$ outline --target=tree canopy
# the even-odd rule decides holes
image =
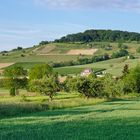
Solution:
[[[106,41],[113,42],[118,41],[116,42],[120,41],[124,42],[125,41],[140,41],[140,35],[139,33],[131,32],[124,31],[114,30],[116,31],[108,30],[95,30],[91,29],[93,30],[88,30],[82,33],[72,34],[62,37],[61,39],[55,40],[55,42],[85,42],[98,41],[96,42],[101,41]]]

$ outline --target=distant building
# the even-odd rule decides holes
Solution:
[[[88,76],[93,73],[93,71],[90,67],[89,69],[85,69],[82,73],[81,71],[81,76]]]

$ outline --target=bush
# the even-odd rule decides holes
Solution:
[[[129,53],[127,50],[123,49],[119,50],[118,52],[114,52],[111,57],[112,58],[117,58],[125,56],[127,56]]]
[[[123,91],[126,95],[126,93],[130,93],[135,92],[136,93],[140,93],[140,85],[139,87],[140,83],[140,65],[138,65],[138,66],[130,70],[128,74],[123,77]]]
[[[119,83],[121,82],[116,80],[116,78],[115,80],[111,74],[106,74],[103,80],[104,89],[103,87],[104,92],[104,96],[110,98],[115,97],[121,94],[121,85]]]
[[[138,52],[136,53],[140,53],[140,47],[138,47],[136,51]]]

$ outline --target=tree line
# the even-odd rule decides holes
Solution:
[[[131,32],[124,31],[114,30],[116,31],[108,30],[95,30],[91,29],[93,30],[86,30],[86,31],[82,33],[72,34],[68,35],[54,41],[55,42],[94,42],[92,41],[98,42],[102,41],[107,42],[113,42],[124,41],[122,42],[129,41],[140,41],[140,35],[139,33]]]
[[[40,93],[41,95],[45,95],[49,96],[52,101],[54,95],[58,92],[60,91],[64,91],[69,93],[74,92],[78,92],[82,94],[80,95],[87,97],[87,98],[96,97],[103,97],[110,98],[127,94],[135,92],[136,93],[140,93],[140,65],[130,70],[128,65],[125,65],[122,72],[122,76],[114,78],[112,74],[107,74],[103,77],[98,77],[93,73],[86,77],[76,76],[78,77],[70,77],[68,76],[66,80],[62,83],[59,81],[58,74],[54,73],[53,68],[50,66],[46,64],[40,64],[42,65],[37,65],[33,67],[30,71],[25,70],[21,67],[17,67],[17,66],[10,68],[6,69],[4,73],[5,77],[5,78],[1,79],[0,82],[0,86],[3,87],[9,88],[10,94],[12,96],[20,95],[19,94],[19,89],[26,89],[29,91]]]
[[[136,58],[132,55],[129,55],[129,52],[125,49],[121,49],[117,51],[112,53],[112,55],[110,55],[107,53],[106,53],[102,55],[97,55],[90,57],[92,58],[81,57],[83,56],[78,57],[76,61],[59,62],[55,62],[51,64],[54,68],[61,67],[69,66],[82,65],[89,64],[97,62],[104,61],[111,59],[118,58],[122,57],[129,56],[130,59],[134,59]]]

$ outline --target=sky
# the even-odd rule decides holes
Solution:
[[[24,47],[30,47],[37,44],[43,40],[49,40],[49,41],[60,38],[65,35],[73,33],[82,32],[89,29],[104,29],[121,30],[135,32],[140,32],[140,0],[0,0],[0,51],[5,50],[9,50],[15,48],[19,46]]]

